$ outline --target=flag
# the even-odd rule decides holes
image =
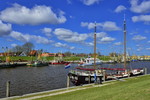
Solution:
[[[66,65],[65,68],[66,69],[71,67],[71,64],[70,63]]]

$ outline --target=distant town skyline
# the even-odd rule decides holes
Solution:
[[[35,50],[42,49],[45,51],[53,53],[58,52],[66,52],[68,51],[76,53],[93,53],[93,43],[94,23],[97,22],[97,52],[101,52],[102,55],[107,55],[112,52],[123,53],[123,27],[124,13],[126,18],[127,30],[127,52],[132,55],[134,54],[139,55],[150,55],[150,0],[29,0],[0,0],[0,47],[0,52],[4,52],[2,47],[12,48],[18,45],[22,45],[27,42],[33,43],[35,47],[34,48]]]

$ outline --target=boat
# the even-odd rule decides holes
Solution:
[[[71,70],[68,74],[69,77],[71,82],[75,85],[77,86],[80,85],[85,84],[96,83],[101,84],[102,82],[102,76],[103,78],[102,71],[100,69],[86,68],[80,67],[76,67],[76,70]]]
[[[62,53],[57,56],[59,57],[55,57],[54,55],[54,60],[49,63],[49,64],[56,65],[67,64],[71,63],[69,62],[64,61]]]
[[[27,66],[39,67],[42,66],[48,66],[50,64],[48,62],[40,61],[36,60],[38,61],[31,61],[27,63]]]
[[[124,51],[123,58],[124,68],[102,68],[100,69],[107,70],[115,71],[115,73],[111,73],[106,75],[107,80],[108,79],[112,79],[111,78],[113,79],[116,78],[116,79],[128,77],[133,76],[144,74],[144,68],[136,68],[132,69],[131,67],[127,67],[127,62],[128,62],[126,50],[126,21],[124,18]]]
[[[68,74],[68,76],[71,82],[75,85],[89,84],[90,83],[101,84],[102,82],[103,73],[102,72],[100,68],[99,70],[96,66],[96,24],[95,22],[95,26],[94,39],[94,59],[91,60],[94,60],[92,66],[80,66],[80,65],[73,70],[70,70]]]
[[[78,65],[81,66],[89,66],[94,65],[94,58],[89,57],[87,58],[86,58],[83,59],[83,57]],[[96,58],[96,65],[98,65],[102,64],[102,61],[100,59]]]
[[[44,66],[48,66],[50,64],[48,62],[41,60],[41,54],[38,54],[37,60],[33,61],[33,60],[28,62],[26,65],[28,66],[39,67]]]

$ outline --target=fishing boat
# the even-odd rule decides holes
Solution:
[[[48,62],[40,61],[36,60],[38,61],[31,61],[27,63],[27,66],[39,67],[42,66],[48,66],[49,65]]]
[[[75,85],[79,85],[93,83],[100,83],[101,85],[102,81],[103,74],[100,68],[99,70],[96,66],[96,24],[95,22],[95,26],[94,39],[94,59],[93,59],[94,61],[92,66],[86,66],[82,67],[84,66],[80,67],[81,66],[77,67],[76,68],[76,69],[69,71],[68,75],[70,79],[71,82]]]
[[[78,65],[81,66],[89,66],[94,65],[94,58],[89,57],[87,58],[86,58],[83,59],[83,57]],[[96,65],[98,65],[102,64],[102,61],[100,59],[96,58]]]
[[[67,64],[71,63],[69,62],[64,61],[62,52],[61,54],[57,55],[59,56],[57,57],[54,56],[54,60],[49,63],[49,64],[56,65]]]
[[[48,62],[41,60],[41,54],[38,54],[37,60],[33,61],[33,60],[28,62],[27,65],[28,66],[38,67],[43,66],[48,66],[50,64]]]

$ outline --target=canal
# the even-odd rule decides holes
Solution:
[[[71,68],[67,69],[64,69],[64,65],[48,65],[50,66],[36,67],[29,67],[25,66],[13,68],[10,68],[0,69],[0,98],[5,97],[6,95],[6,82],[9,81],[11,82],[10,91],[10,95],[13,96],[20,95],[37,92],[56,89],[62,88],[66,88],[67,76],[68,71],[76,66],[77,65],[73,65]],[[133,68],[147,68],[148,70],[149,75],[150,73],[150,62],[146,61],[141,61],[137,62],[134,62],[130,63],[129,62],[127,66]],[[123,67],[123,64],[104,64],[100,66],[103,67],[107,67],[111,68],[118,67]],[[73,86],[72,83],[71,86]]]

